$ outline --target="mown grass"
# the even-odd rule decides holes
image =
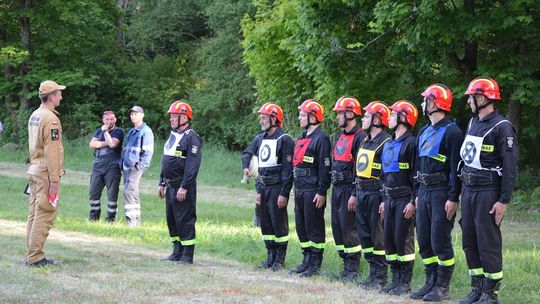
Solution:
[[[63,184],[61,192],[60,212],[54,229],[80,232],[92,235],[108,237],[162,251],[164,255],[170,252],[170,243],[164,217],[164,202],[153,195],[141,195],[143,224],[137,229],[128,228],[123,219],[118,223],[110,225],[103,222],[94,223],[86,221],[88,210],[86,195],[87,188],[82,186]],[[248,265],[255,265],[263,259],[265,254],[259,230],[251,226],[253,207],[239,205],[200,201],[197,205],[198,218],[197,227],[197,252],[220,258],[235,260]],[[503,224],[505,277],[501,299],[504,303],[540,302],[540,297],[537,291],[537,286],[540,281],[540,253],[536,245],[540,242],[540,225],[533,222],[508,221]],[[0,176],[0,192],[3,198],[0,207],[0,218],[25,223],[27,208],[27,196],[21,193],[27,179]],[[467,294],[469,281],[464,256],[460,246],[460,228],[455,227],[453,237],[457,263],[452,285],[454,300]],[[329,221],[327,220],[327,248],[323,265],[323,276],[329,277],[338,273],[341,267],[341,261],[337,255],[332,240]],[[299,263],[301,257],[298,240],[294,231],[294,221],[291,202],[289,206],[291,229],[291,239],[286,263],[291,267]],[[412,286],[417,287],[423,283],[423,270],[418,256]],[[363,260],[361,267],[362,277],[366,275],[366,266]],[[67,267],[73,262],[82,262],[66,260],[61,262]],[[23,252],[19,252],[21,264],[23,260]],[[120,207],[120,218],[124,215]],[[327,207],[327,219],[330,211]]]

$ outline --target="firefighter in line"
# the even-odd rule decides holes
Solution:
[[[364,109],[365,113],[362,119],[362,128],[368,132],[356,153],[356,167],[355,188],[352,192],[348,204],[348,208],[355,211],[355,222],[365,259],[369,265],[369,274],[366,280],[360,286],[367,289],[378,289],[384,287],[387,281],[387,263],[385,258],[383,224],[379,214],[379,206],[383,200],[381,192],[382,184],[380,180],[382,147],[390,139],[390,135],[386,132],[390,111],[385,103],[380,101],[371,101]]]
[[[415,257],[414,230],[415,196],[414,191],[414,171],[416,156],[416,138],[411,134],[418,117],[418,111],[412,102],[405,100],[399,100],[389,107],[392,111],[389,120],[389,128],[394,131],[393,139],[384,144],[382,156],[382,178],[384,186],[383,192],[384,202],[380,206],[380,213],[384,221],[384,245],[386,253],[386,258],[391,267],[392,283],[381,290],[392,295],[401,295],[410,291],[410,284],[412,277]]]
[[[417,291],[410,294],[412,299],[422,299],[426,301],[441,301],[450,299],[449,286],[455,263],[451,236],[461,188],[461,182],[457,176],[457,167],[460,159],[459,150],[463,141],[463,135],[458,126],[447,117],[451,109],[452,101],[452,93],[446,85],[438,83],[427,87],[422,94],[424,98],[422,105],[424,115],[430,123],[421,129],[417,137],[418,157],[416,165],[417,188],[416,207],[416,226],[419,249],[425,269],[425,284]]]
[[[294,148],[294,143],[291,137],[283,131],[283,110],[276,104],[267,102],[258,110],[261,129],[263,133],[256,136],[252,142],[242,154],[242,163],[245,175],[249,175],[249,165],[253,155],[258,155],[258,176],[256,186],[257,191],[256,200],[261,206],[261,217],[260,221],[262,235],[267,251],[267,259],[256,267],[260,269],[269,269],[276,271],[285,268],[285,259],[289,236],[289,231],[287,207],[293,180],[292,171],[292,159]]]
[[[290,273],[297,273],[301,277],[310,277],[319,273],[322,263],[325,246],[325,227],[324,212],[326,205],[326,195],[330,184],[331,154],[331,144],[328,136],[324,134],[320,126],[324,117],[324,109],[319,103],[312,99],[307,99],[298,107],[300,126],[305,130],[296,142],[293,159],[295,196],[295,218],[296,230],[304,257],[303,261],[297,268],[290,271]]]
[[[40,267],[54,264],[54,260],[45,258],[43,247],[56,218],[59,196],[60,177],[65,173],[63,165],[64,155],[62,128],[58,113],[55,109],[59,106],[62,99],[62,92],[66,87],[50,80],[41,83],[38,91],[41,104],[39,108],[33,112],[29,119],[28,126],[28,137],[30,165],[27,172],[30,192],[26,239],[27,248],[26,263],[29,267]]]
[[[360,102],[354,97],[344,96],[338,99],[333,109],[337,114],[338,127],[342,130],[338,133],[337,140],[334,145],[331,175],[331,179],[333,186],[331,208],[332,231],[339,256],[343,259],[343,270],[339,279],[346,281],[354,281],[357,279],[359,267],[359,261],[362,249],[355,223],[355,209],[353,205],[349,206],[348,203],[352,192],[354,191],[355,165],[354,153],[358,150],[359,146],[367,135],[357,124],[357,118],[362,114]]]
[[[121,173],[120,167],[122,144],[124,136],[123,130],[116,126],[116,119],[114,111],[103,111],[102,118],[103,125],[96,130],[89,144],[90,148],[94,148],[94,159],[92,165],[92,173],[90,181],[89,194],[90,206],[89,221],[97,221],[100,219],[101,211],[100,199],[103,188],[107,186],[107,196],[108,200],[106,222],[110,223],[116,221],[117,207],[117,203]]]
[[[460,224],[463,232],[462,244],[471,278],[471,291],[467,297],[458,303],[498,303],[498,293],[503,276],[502,261],[502,247],[501,224],[507,205],[510,201],[516,180],[518,157],[518,144],[515,130],[512,124],[501,115],[495,107],[494,103],[501,101],[499,86],[495,80],[485,76],[481,76],[471,81],[465,93],[468,97],[467,102],[473,112],[460,153],[464,166],[461,172],[462,186],[461,199],[462,203]]]
[[[162,162],[162,168],[157,193],[160,198],[165,198],[166,204],[165,212],[168,229],[173,245],[173,253],[162,260],[176,261],[180,264],[192,264],[196,239],[195,225],[196,221],[196,201],[197,189],[196,180],[201,163],[201,141],[199,136],[191,127],[193,115],[192,108],[183,99],[172,103],[169,108],[171,131],[170,135],[164,146]]]

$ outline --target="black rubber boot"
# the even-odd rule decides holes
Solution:
[[[308,267],[304,272],[300,273],[300,277],[310,277],[319,274],[320,269],[322,264],[324,250],[322,249],[312,248],[310,254],[309,266]]]
[[[388,293],[395,288],[400,284],[400,280],[401,272],[400,270],[401,266],[399,262],[397,261],[392,261],[391,263],[390,261],[390,266],[392,277],[392,282],[385,287],[381,289],[381,292]]]
[[[438,265],[438,276],[436,284],[434,288],[427,294],[423,298],[424,301],[433,302],[439,302],[445,300],[449,300],[450,298],[449,290],[451,277],[454,270],[454,265],[450,266],[446,266]]]
[[[180,264],[192,264],[193,262],[194,249],[195,245],[192,245],[188,246],[183,246],[183,249],[182,254],[178,262]]]
[[[385,288],[385,287],[387,283],[387,265],[385,264],[380,265],[382,264],[373,263],[373,267],[375,268],[375,275],[374,279],[371,283],[367,284],[362,284],[361,287],[365,289],[372,290],[381,289]]]
[[[265,243],[267,250],[267,259],[256,267],[256,269],[267,269],[271,267],[274,263],[276,255],[276,250],[275,246],[274,241],[265,241]]]
[[[399,284],[388,292],[391,295],[401,295],[410,292],[410,282],[411,282],[414,263],[414,261],[410,261],[406,262],[400,262],[401,265],[400,270],[400,277]]]
[[[180,241],[173,241],[173,250],[170,256],[164,257],[159,260],[163,261],[179,261],[182,255],[183,251],[183,246],[182,246]]]
[[[285,262],[287,246],[287,243],[276,244],[276,253],[274,261],[270,268],[273,271],[278,271],[285,268]]]
[[[344,267],[344,271],[343,271],[341,279],[346,282],[353,282],[357,280],[358,274],[360,255],[359,253],[348,253],[346,257],[346,261]]]
[[[459,301],[458,304],[470,304],[474,303],[479,300],[482,294],[482,282],[483,276],[471,276],[471,290],[470,292],[465,299]]]
[[[500,284],[500,280],[494,280],[486,278],[483,278],[482,283],[482,294],[478,301],[473,303],[476,304],[497,304],[499,303],[498,299],[498,295]]]
[[[306,271],[309,266],[310,260],[310,252],[311,252],[310,248],[304,248],[302,253],[303,255],[303,259],[300,265],[297,266],[297,268],[289,270],[289,274],[298,274],[303,272]]]
[[[436,263],[431,263],[433,264],[429,264],[425,265],[425,282],[423,286],[417,291],[411,293],[410,296],[411,299],[421,299],[432,290],[435,285],[437,281],[438,271],[438,264]]]

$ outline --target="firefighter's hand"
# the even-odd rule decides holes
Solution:
[[[163,199],[165,195],[165,189],[167,189],[163,186],[158,186],[157,193],[159,197],[159,198]]]
[[[383,220],[384,218],[384,213],[385,212],[384,208],[385,210],[384,206],[384,202],[381,202],[379,205],[379,209],[380,219]]]
[[[409,219],[413,216],[414,216],[416,208],[414,204],[411,203],[413,202],[409,202],[405,207],[403,212],[404,216],[405,219]]]
[[[322,195],[318,194],[316,194],[313,200],[313,203],[315,203],[316,208],[321,208],[325,205],[326,199],[326,197]]]
[[[456,204],[458,203],[453,201],[447,200],[445,204],[445,209],[447,217],[447,218],[449,221],[453,219],[456,213],[458,204]]]
[[[181,188],[179,188],[176,196],[177,200],[180,202],[184,201],[186,199],[187,189]]]
[[[280,195],[279,195],[277,203],[279,209],[280,208],[284,208],[286,207],[288,202],[288,198],[284,196]]]
[[[259,206],[261,202],[261,195],[262,194],[258,193],[256,195],[256,202]]]
[[[507,205],[499,201],[495,203],[489,213],[491,214],[495,214],[495,221],[498,226],[501,222],[504,216]]]
[[[250,175],[250,173],[249,168],[244,168],[243,171],[243,175],[249,177]]]
[[[48,193],[48,194],[52,196],[56,196],[58,194],[59,182],[57,181],[51,181],[49,186]]]
[[[348,201],[348,212],[355,212],[356,208],[357,199],[356,197],[351,195]]]

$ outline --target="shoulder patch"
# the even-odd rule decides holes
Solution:
[[[513,147],[514,141],[514,137],[507,137],[506,140],[507,148],[512,149]]]
[[[192,154],[197,154],[198,150],[198,146],[193,145],[191,150]]]
[[[55,119],[51,121],[51,124],[54,125],[58,125],[58,120]]]
[[[51,129],[51,140],[54,141],[58,141],[60,138],[60,134],[58,129]]]

